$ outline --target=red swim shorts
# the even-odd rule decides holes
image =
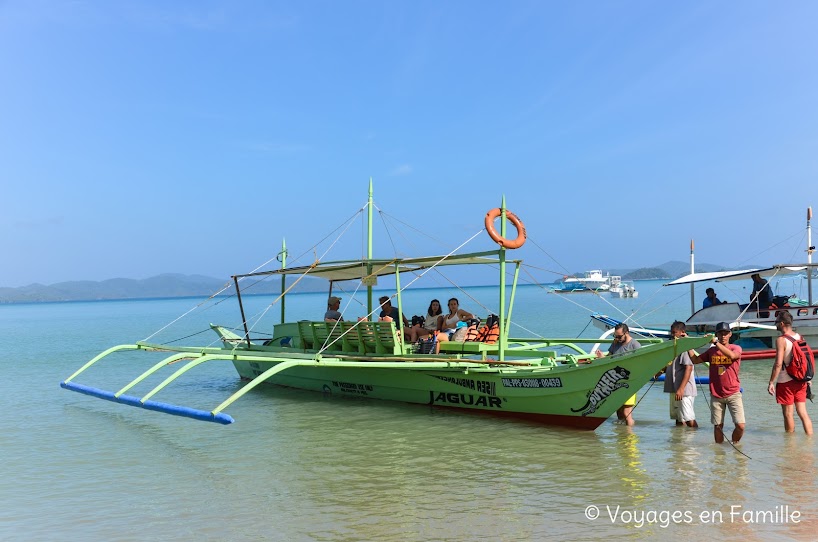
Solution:
[[[783,405],[791,405],[795,403],[802,403],[806,402],[806,395],[807,383],[794,380],[791,380],[787,382],[776,384],[776,402]]]

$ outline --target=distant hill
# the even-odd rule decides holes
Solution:
[[[667,271],[661,268],[640,268],[622,275],[622,278],[626,280],[639,280],[662,279],[669,279],[670,277]]]
[[[209,296],[223,288],[229,279],[218,279],[201,275],[188,275],[168,273],[141,280],[118,278],[101,281],[77,281],[63,282],[50,285],[36,284],[15,288],[0,287],[0,303],[11,303],[132,299],[175,297]],[[619,275],[628,280],[674,279],[689,273],[689,263],[677,261],[670,261],[658,266],[635,269],[610,269],[606,271],[613,275]],[[276,279],[242,287],[242,293],[253,294],[268,294],[280,292],[280,282]],[[317,292],[326,291],[327,285],[325,281],[310,277],[306,277],[298,283],[293,291],[298,292]],[[723,266],[702,263],[696,265],[696,272],[707,272],[729,270]],[[232,294],[232,285],[224,294]]]
[[[674,261],[669,261],[656,267],[664,270],[668,273],[670,278],[678,278],[690,273],[690,262]],[[722,266],[704,263],[694,265],[696,273],[703,272],[709,272],[728,271],[733,269]]]
[[[654,267],[648,267],[636,269],[630,268],[614,268],[605,271],[613,275],[618,275],[627,280],[673,279],[687,275],[690,271],[690,266],[689,262],[675,261],[669,261]],[[697,263],[695,266],[695,272],[709,272],[728,271],[733,269],[723,266],[705,263]],[[761,267],[750,265],[742,268],[748,268]]]
[[[50,285],[34,284],[16,288],[0,288],[0,303],[12,303],[97,300],[206,296],[212,295],[227,285],[228,281],[200,275],[164,274],[142,280],[118,278],[101,281],[75,281],[63,282]],[[250,294],[267,294],[280,292],[280,282],[276,279],[242,287],[242,292]],[[306,277],[298,283],[293,291],[304,292],[326,290],[326,282]],[[232,284],[223,295],[232,293]]]

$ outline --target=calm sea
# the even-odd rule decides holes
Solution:
[[[144,339],[202,301],[191,299],[0,305],[0,332],[4,346],[0,395],[4,409],[2,438],[2,500],[0,540],[543,540],[639,539],[818,540],[815,441],[801,432],[785,436],[779,408],[766,393],[770,362],[747,361],[742,368],[748,431],[738,449],[713,443],[706,398],[696,399],[700,431],[676,429],[668,418],[668,400],[659,385],[643,387],[633,429],[608,421],[593,433],[552,428],[418,406],[346,399],[274,387],[257,388],[227,410],[237,423],[221,426],[126,407],[62,390],[58,383],[108,346]],[[594,310],[617,316],[635,314],[642,325],[666,323],[689,313],[688,287],[661,288],[659,282],[638,282],[640,298],[622,300],[583,294],[561,297],[532,286],[520,289],[513,317],[532,333],[569,337],[598,335],[587,317]],[[211,409],[241,385],[231,365],[203,366],[161,393],[157,399]],[[190,335],[186,343],[210,343],[209,322],[234,324],[240,319],[233,301],[198,310],[152,339],[159,342]],[[463,307],[483,315],[497,306],[484,287],[466,291],[422,290],[408,296],[404,313],[421,314],[433,296],[443,301],[457,294]],[[124,362],[101,363],[76,380],[116,390],[147,366],[128,356]],[[293,318],[320,317],[326,294],[302,294],[289,297],[287,308]],[[248,297],[247,316],[264,313],[272,298]],[[364,313],[354,301],[347,314]],[[277,318],[277,305],[268,311]]]

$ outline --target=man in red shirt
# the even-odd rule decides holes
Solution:
[[[723,425],[725,407],[729,410],[735,426],[732,436],[732,443],[738,443],[743,435],[745,426],[745,420],[739,376],[742,348],[728,342],[732,334],[728,323],[722,322],[716,325],[716,336],[711,347],[701,355],[697,355],[694,349],[688,352],[694,364],[710,362],[711,421],[714,425],[714,436],[716,444],[724,441]]]

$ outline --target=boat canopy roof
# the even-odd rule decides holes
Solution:
[[[664,286],[694,283],[713,280],[717,282],[748,279],[754,274],[758,274],[764,277],[771,277],[784,274],[801,273],[810,268],[818,267],[818,264],[781,264],[766,268],[732,271],[693,273],[687,275],[668,283]]]
[[[318,262],[312,265],[292,267],[276,270],[258,272],[240,275],[236,278],[283,275],[307,275],[333,281],[360,280],[369,277],[392,275],[396,273],[415,272],[439,266],[488,264],[498,265],[500,261],[498,253],[494,251],[475,253],[412,258],[378,259],[368,259],[322,262]],[[521,260],[507,260],[508,263],[521,263]]]

